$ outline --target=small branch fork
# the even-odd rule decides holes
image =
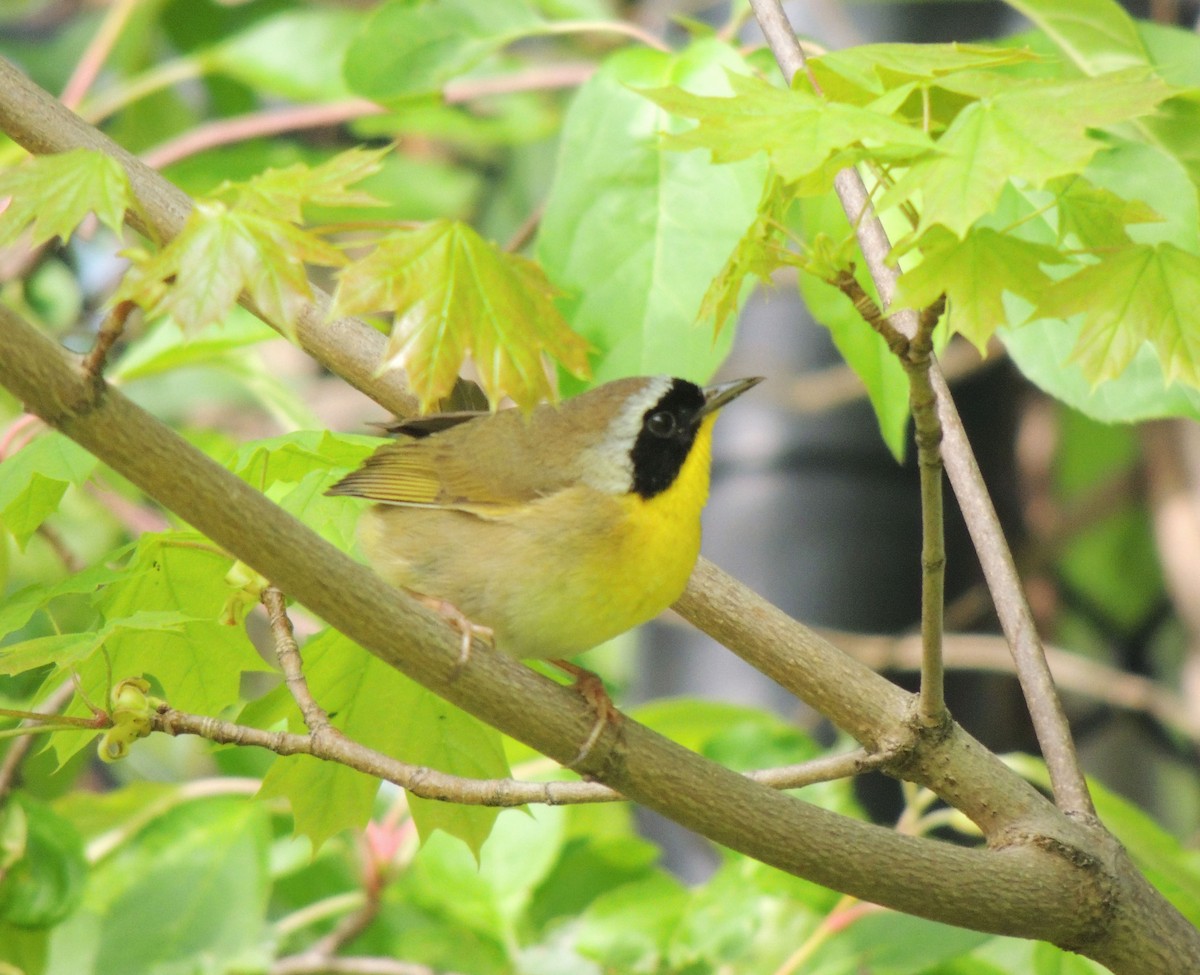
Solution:
[[[283,756],[301,754],[336,762],[398,785],[420,798],[474,805],[511,807],[529,804],[559,805],[617,801],[625,799],[619,792],[594,781],[531,782],[513,779],[473,779],[452,775],[427,767],[408,764],[346,738],[332,725],[328,716],[313,697],[302,672],[302,661],[281,591],[269,585],[261,596],[269,617],[277,656],[288,688],[300,710],[309,733],[273,732],[164,707],[154,716],[154,729],[172,735],[195,735],[217,743],[261,747]],[[783,791],[854,775],[883,767],[896,756],[886,751],[869,752],[862,749],[793,765],[747,772],[746,778]]]
[[[891,327],[918,349],[900,358],[909,376],[921,478],[924,528],[922,614],[923,664],[918,718],[924,724],[945,721],[940,654],[944,550],[941,539],[941,466],[943,462],[971,535],[1008,642],[1038,741],[1050,775],[1056,804],[1065,814],[1094,823],[1095,811],[1076,753],[1070,732],[1014,562],[944,378],[928,341],[941,307],[934,306],[921,315],[903,309],[887,317]],[[874,210],[863,179],[852,166],[839,171],[833,185],[855,233],[880,297],[886,308],[894,295],[899,272],[885,262],[892,245]],[[803,71],[820,92],[808,68],[807,60],[779,0],[749,0],[754,13],[787,82]],[[880,330],[894,352],[897,336]]]

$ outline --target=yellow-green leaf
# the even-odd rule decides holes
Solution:
[[[413,230],[400,231],[386,238],[374,252],[340,272],[333,315],[386,310],[394,315],[394,326],[382,367],[406,369],[410,386],[426,410],[450,392],[465,358],[472,358],[484,390],[493,406],[507,395],[525,410],[555,394],[547,376],[546,357],[556,360],[570,373],[583,378],[588,374],[587,342],[571,331],[553,303],[553,289],[538,265],[524,258],[505,253],[463,224],[441,219]]]
[[[914,164],[878,202],[881,210],[911,198],[920,202],[920,233],[939,222],[961,238],[972,224],[995,206],[1005,185],[1014,178],[1039,188],[1053,178],[1079,172],[1103,145],[1088,130],[1144,115],[1175,92],[1166,84],[1142,70],[1130,70],[1095,78],[1066,81],[1035,81],[1011,87],[971,103],[960,112],[936,144],[935,151]]]
[[[1146,340],[1158,351],[1168,383],[1178,379],[1200,387],[1200,330],[1197,326],[1197,310],[1200,306],[1200,257],[1165,242],[1153,246],[1141,245],[1103,256],[1100,261],[1053,285],[1036,308],[1036,318],[1066,318],[1082,312],[1084,325],[1072,356],[1094,385],[1116,376],[1127,367]]]
[[[65,241],[90,212],[116,234],[120,234],[126,209],[135,204],[125,171],[116,160],[100,152],[80,148],[64,153],[37,157],[15,167],[0,171],[0,199],[11,196],[8,206],[0,215],[0,246],[8,246],[26,229],[30,229],[32,246],[37,246],[55,237]]]
[[[934,227],[922,237],[922,262],[900,277],[892,308],[920,308],[933,303],[943,292],[947,296],[951,328],[963,335],[982,350],[997,327],[1008,323],[1002,295],[1009,291],[1035,302],[1051,283],[1040,265],[1065,261],[1056,249],[983,228],[971,230],[962,241],[940,227]]]
[[[304,262],[331,265],[345,263],[342,253],[313,234],[284,219],[250,211],[233,209],[218,201],[198,201],[180,234],[155,255],[131,251],[133,265],[113,300],[133,300],[153,315],[169,315],[189,332],[224,318],[245,289],[270,321],[290,333],[302,304],[313,297]]]
[[[222,184],[213,195],[229,198],[235,207],[295,223],[301,222],[302,207],[307,204],[330,207],[366,207],[383,205],[383,201],[362,190],[352,189],[351,185],[379,172],[382,167],[382,157],[392,150],[387,146],[379,149],[351,148],[314,167],[299,163],[281,169],[271,168],[244,182]]]

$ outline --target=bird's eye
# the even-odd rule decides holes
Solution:
[[[652,435],[661,438],[668,438],[676,432],[676,419],[673,414],[665,411],[660,411],[651,414],[646,420],[645,427]]]

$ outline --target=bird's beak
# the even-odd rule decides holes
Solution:
[[[717,411],[734,399],[750,389],[762,381],[764,377],[750,377],[704,387],[703,391],[705,402],[698,412],[697,420]]]

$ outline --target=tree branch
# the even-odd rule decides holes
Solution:
[[[442,620],[315,535],[246,484],[197,451],[115,390],[84,382],[72,360],[8,309],[0,307],[0,381],[35,411],[152,496],[374,654],[453,703],[562,763],[570,760],[595,721],[592,709],[579,695],[477,642],[466,667],[459,666],[459,641]],[[1102,953],[1114,898],[1103,879],[1116,850],[1084,854],[1092,837],[1063,819],[1045,818],[1053,842],[1015,842],[994,850],[965,849],[850,820],[774,791],[704,759],[626,718],[606,728],[581,771],[704,836],[787,871],[903,911],[977,929],[1049,940]],[[1059,892],[1077,892],[1067,903]]]
[[[943,375],[934,359],[928,372],[942,429],[942,457],[992,593],[1003,630],[1008,639],[1036,735],[1048,768],[1056,801],[1067,814],[1094,821],[1095,812],[1075,751],[1068,723],[1059,700],[1014,563]],[[885,262],[892,246],[871,204],[870,197],[856,169],[846,167],[835,176],[834,187],[855,233],[884,307],[891,305],[899,272]],[[778,0],[749,0],[787,81],[791,82],[796,73],[807,68],[804,54]],[[918,334],[919,320],[914,310],[899,310],[889,317],[899,330],[910,339]]]

